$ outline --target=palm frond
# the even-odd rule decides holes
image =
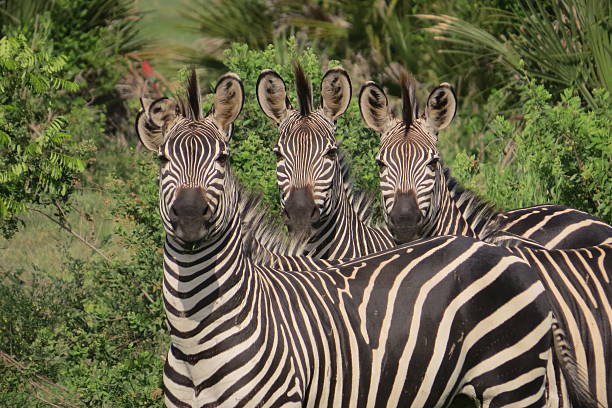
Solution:
[[[575,87],[587,103],[593,108],[596,102],[592,93],[595,88],[603,88],[612,93],[612,48],[610,32],[610,3],[593,0],[554,0],[550,3],[543,4],[534,0],[526,0],[521,7],[521,14],[525,17],[519,20],[508,20],[513,28],[509,36],[497,38],[483,29],[456,18],[444,15],[416,15],[420,19],[433,21],[437,23],[425,30],[435,35],[433,39],[443,41],[446,47],[443,51],[476,55],[485,54],[493,63],[500,63],[508,71],[521,72],[548,82],[559,91],[564,88]]]

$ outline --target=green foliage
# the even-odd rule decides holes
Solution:
[[[61,91],[77,91],[77,85],[67,80],[62,73],[66,60],[61,56],[54,56],[44,51],[33,51],[27,44],[24,36],[0,38],[0,210],[1,226],[6,236],[14,230],[17,217],[25,211],[28,205],[48,203],[67,200],[79,175],[84,169],[84,163],[81,159],[87,151],[68,143],[71,137],[65,130],[67,124],[65,118],[58,116],[54,117],[55,99]]]
[[[137,164],[130,180],[109,180],[108,191],[117,197],[114,212],[117,224],[117,233],[122,239],[122,245],[128,256],[122,260],[89,260],[66,257],[64,278],[48,275],[39,270],[32,284],[25,285],[20,273],[8,272],[0,282],[0,351],[7,353],[26,367],[25,371],[0,365],[0,406],[47,406],[34,398],[44,397],[40,390],[31,393],[32,383],[43,377],[66,389],[66,393],[79,401],[74,406],[118,407],[161,406],[161,373],[168,342],[161,298],[162,250],[163,235],[157,210],[156,166],[149,160]]]
[[[612,135],[610,126],[612,101],[608,92],[599,89],[593,92],[594,101],[599,108],[592,110],[585,109],[580,98],[570,89],[562,91],[560,103],[552,103],[552,95],[541,85],[536,85],[533,79],[522,83],[519,88],[523,109],[524,123],[516,124],[498,116],[484,138],[486,144],[484,157],[480,160],[464,153],[457,155],[452,166],[458,179],[480,192],[503,208],[508,209],[543,203],[554,203],[567,205],[601,217],[608,222],[612,222],[612,182],[609,177],[612,172]]]
[[[556,95],[560,95],[563,89],[571,87],[575,89],[586,104],[593,108],[600,99],[593,94],[593,89],[600,88],[612,93],[612,37],[610,37],[610,3],[594,0],[574,0],[568,1],[554,0],[547,2],[528,0],[517,7],[520,19],[515,14],[499,12],[501,19],[506,22],[508,30],[498,36],[467,21],[446,15],[438,16],[427,15],[422,17],[441,22],[428,30],[438,35],[436,39],[445,41],[448,52],[453,52],[465,55],[469,59],[486,55],[488,59],[513,73],[526,73],[531,77],[542,79]]]
[[[6,12],[0,22],[2,35],[11,34],[17,31],[25,34],[34,44],[39,41],[48,42],[55,52],[64,56],[68,63],[67,70],[71,76],[77,75],[88,84],[80,89],[89,98],[108,98],[109,93],[115,92],[113,88],[124,69],[117,69],[123,63],[120,54],[128,53],[142,46],[142,41],[137,38],[137,21],[133,12],[133,0],[59,0],[51,2],[47,0],[23,0],[17,1],[5,0]]]
[[[232,142],[232,169],[236,172],[242,183],[250,188],[264,192],[265,199],[276,212],[279,208],[278,190],[276,180],[276,161],[272,150],[278,139],[278,131],[273,121],[264,115],[259,106],[256,96],[256,81],[262,69],[273,69],[285,80],[288,90],[288,96],[294,106],[298,106],[291,64],[282,61],[299,60],[313,85],[314,101],[319,101],[320,82],[324,73],[321,69],[322,63],[311,47],[300,51],[294,39],[289,39],[285,50],[280,51],[271,45],[263,51],[250,49],[246,44],[233,44],[226,52],[226,65],[229,70],[238,74],[244,80],[245,102],[241,116],[235,125],[235,132]],[[337,137],[354,165],[354,174],[357,186],[376,189],[378,184],[376,168],[372,158],[378,143],[377,137],[362,126],[357,102],[354,97],[346,113],[337,120]],[[330,61],[329,66],[338,65],[336,61]]]

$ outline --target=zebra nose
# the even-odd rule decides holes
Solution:
[[[291,192],[288,199],[285,203],[284,210],[286,217],[286,222],[287,226],[290,231],[302,231],[310,229],[311,225],[320,220],[320,213],[314,201],[313,195],[308,188],[300,188],[292,191]]]
[[[205,226],[206,222],[210,220],[210,209],[205,199],[201,188],[181,188],[177,193],[176,198],[169,212],[169,217],[176,236],[186,242],[194,242],[202,239],[206,231]]]
[[[418,237],[419,227],[421,220],[421,215],[416,198],[416,194],[412,190],[406,193],[401,192],[396,194],[394,204],[389,214],[389,226],[395,238],[398,243],[403,243],[411,241]]]

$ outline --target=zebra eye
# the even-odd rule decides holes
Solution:
[[[157,159],[158,157],[159,164],[162,166],[166,165],[169,161],[169,160],[163,153],[159,153]]]
[[[222,166],[225,166],[229,157],[229,154],[225,152],[222,152],[217,156],[216,161],[218,163]]]
[[[436,171],[439,160],[440,159],[436,157],[432,159],[427,165],[431,171],[435,172]]]
[[[376,159],[376,162],[378,166],[380,171],[384,170],[386,167],[386,166],[380,159]]]
[[[278,147],[275,147],[273,150],[274,153],[276,157],[277,161],[281,161],[283,159],[283,155],[280,152]]]
[[[337,156],[337,149],[336,147],[332,147],[326,152],[325,157],[326,157],[331,160],[335,160],[335,159]]]

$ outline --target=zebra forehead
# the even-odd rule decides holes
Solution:
[[[286,123],[286,125],[280,129],[280,137],[279,142],[285,141],[289,142],[323,140],[334,140],[334,126],[321,115],[317,116],[310,115],[308,116],[301,116],[300,114],[299,118]]]
[[[195,121],[187,119],[184,119],[177,123],[168,133],[167,137],[168,141],[172,140],[175,143],[180,143],[184,141],[196,140],[207,141],[212,145],[216,145],[220,142],[223,143],[223,136],[217,127],[212,122],[209,118],[203,120]]]
[[[408,127],[402,122],[390,130],[387,134],[381,141],[381,149],[392,148],[397,148],[400,146],[406,146],[411,145],[417,147],[417,149],[424,149],[436,152],[437,150],[436,136],[431,134],[423,128],[418,121]]]
[[[418,141],[408,141],[403,137],[399,137],[388,140],[386,140],[384,144],[381,144],[380,152],[382,156],[392,157],[395,159],[423,157],[423,159],[427,159],[429,157],[437,154],[437,151],[435,147],[428,143],[422,143]]]

